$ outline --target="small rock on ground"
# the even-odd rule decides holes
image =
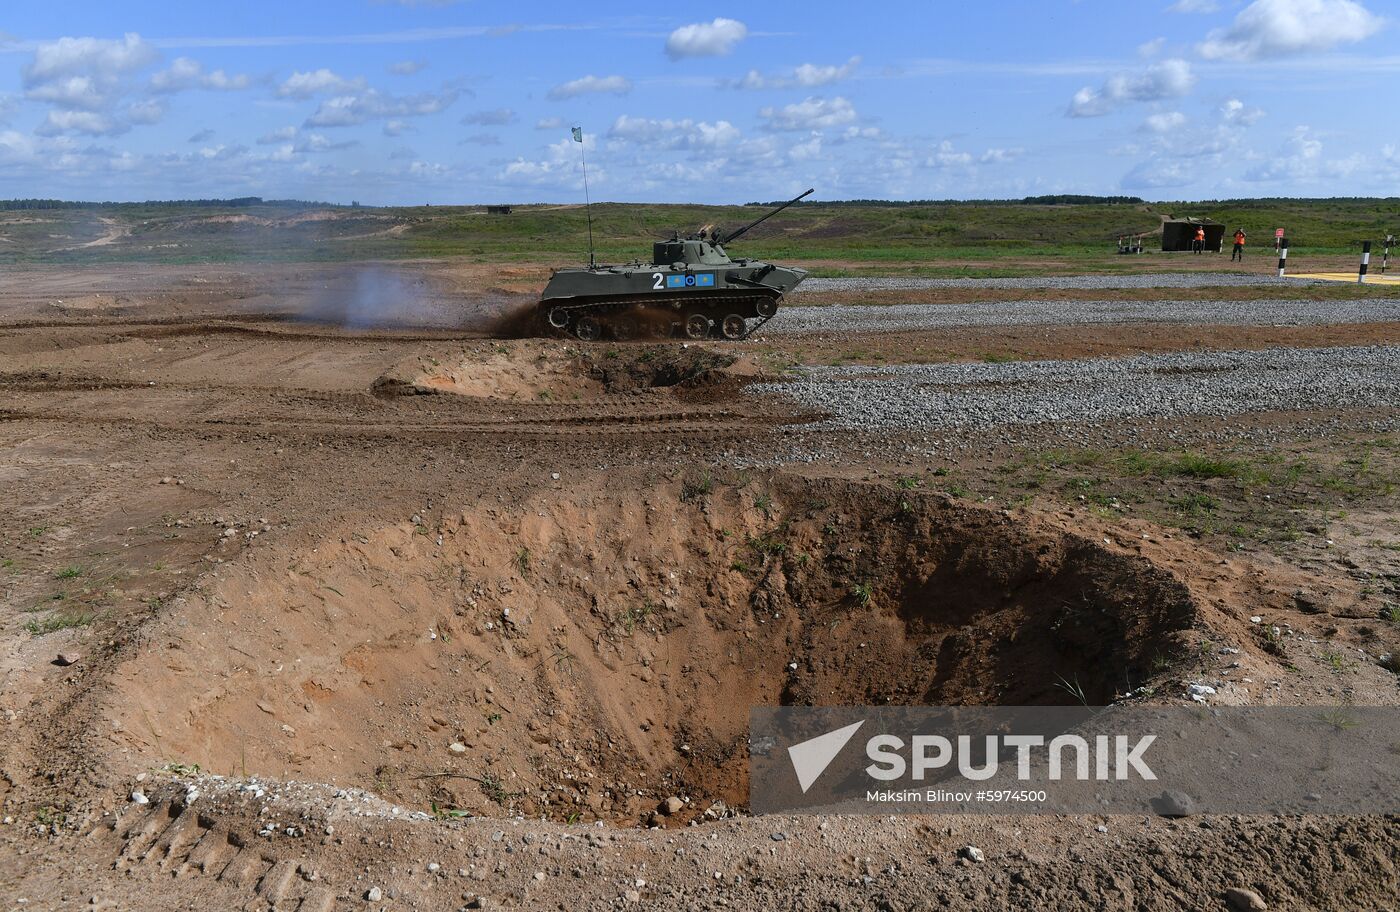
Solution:
[[[1199,811],[1193,798],[1185,793],[1178,790],[1166,790],[1157,798],[1151,799],[1150,803],[1155,812],[1161,816],[1168,817],[1180,817],[1191,816]]]
[[[1230,908],[1242,912],[1261,912],[1269,907],[1260,895],[1250,889],[1238,887],[1230,887],[1225,892],[1225,897]]]

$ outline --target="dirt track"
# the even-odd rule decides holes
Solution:
[[[131,908],[357,908],[373,886],[390,908],[457,908],[478,894],[501,906],[686,908],[782,906],[1220,909],[1225,886],[1251,886],[1278,908],[1379,908],[1397,892],[1394,818],[771,819],[729,816],[743,801],[746,706],[766,702],[1056,702],[1055,675],[1077,673],[1099,701],[1120,695],[1119,671],[1174,696],[1187,680],[1224,675],[1223,701],[1397,703],[1396,676],[1370,658],[1400,646],[1396,625],[1377,619],[1397,576],[1393,493],[1357,494],[1314,550],[1312,538],[1241,551],[1141,518],[1044,500],[990,502],[937,488],[938,471],[978,485],[1015,458],[1000,443],[912,467],[897,445],[831,436],[841,462],[759,471],[744,467],[784,459],[811,413],[744,387],[785,360],[942,360],[1005,352],[1059,359],[1172,348],[1319,346],[1400,340],[1393,323],[1305,327],[1044,327],[907,335],[871,333],[748,345],[580,345],[566,341],[489,338],[531,277],[418,265],[374,277],[368,295],[409,294],[408,328],[364,328],[374,311],[343,304],[365,281],[310,266],[254,274],[191,267],[8,277],[0,288],[0,522],[5,649],[0,653],[5,885],[30,908]],[[1376,416],[1330,414],[1317,440],[1288,435],[1293,415],[1243,417],[1297,453],[1339,450]],[[1106,428],[1153,446],[1217,446],[1221,424],[1185,422],[1154,440],[1147,429]],[[1106,610],[1104,625],[1079,628],[1057,614],[1068,586],[1081,596],[1087,581]],[[1285,657],[1263,649],[1255,614],[1297,634]],[[1241,648],[1236,670],[1200,642]],[[987,852],[984,866],[955,861],[968,842]],[[1300,512],[1327,493],[1294,483]],[[1393,450],[1379,449],[1372,468],[1394,476]],[[679,814],[652,815],[670,794],[686,799]],[[868,604],[852,603],[852,582],[870,583]],[[1293,593],[1308,592],[1323,611],[1301,609]],[[1345,674],[1329,666],[1336,649],[1349,656]]]

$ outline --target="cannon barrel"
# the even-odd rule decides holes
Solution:
[[[725,245],[741,236],[767,219],[804,198],[814,192],[814,188],[810,188],[801,194],[766,213],[757,219],[719,239],[717,243]]]

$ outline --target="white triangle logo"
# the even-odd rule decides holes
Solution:
[[[864,724],[863,720],[789,747],[788,752],[799,782],[801,791],[805,794],[811,786],[820,776],[841,751],[859,728]]]

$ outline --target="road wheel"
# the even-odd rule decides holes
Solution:
[[[566,329],[570,321],[570,315],[567,309],[557,306],[548,310],[546,318],[548,323],[554,329],[561,330]]]
[[[710,335],[711,320],[702,314],[696,313],[687,317],[684,326],[684,332],[687,338],[694,340],[706,339]]]
[[[730,314],[723,318],[720,328],[722,336],[729,340],[739,340],[745,337],[747,329],[745,319],[737,314]]]
[[[591,342],[596,341],[602,336],[602,323],[594,316],[583,316],[578,319],[574,326],[575,335],[582,341]]]
[[[775,315],[778,309],[778,303],[776,299],[768,298],[763,298],[755,305],[755,309],[758,315],[765,318]]]
[[[611,325],[614,338],[622,340],[636,339],[640,332],[639,324],[636,318],[632,317],[623,317],[613,320]]]

